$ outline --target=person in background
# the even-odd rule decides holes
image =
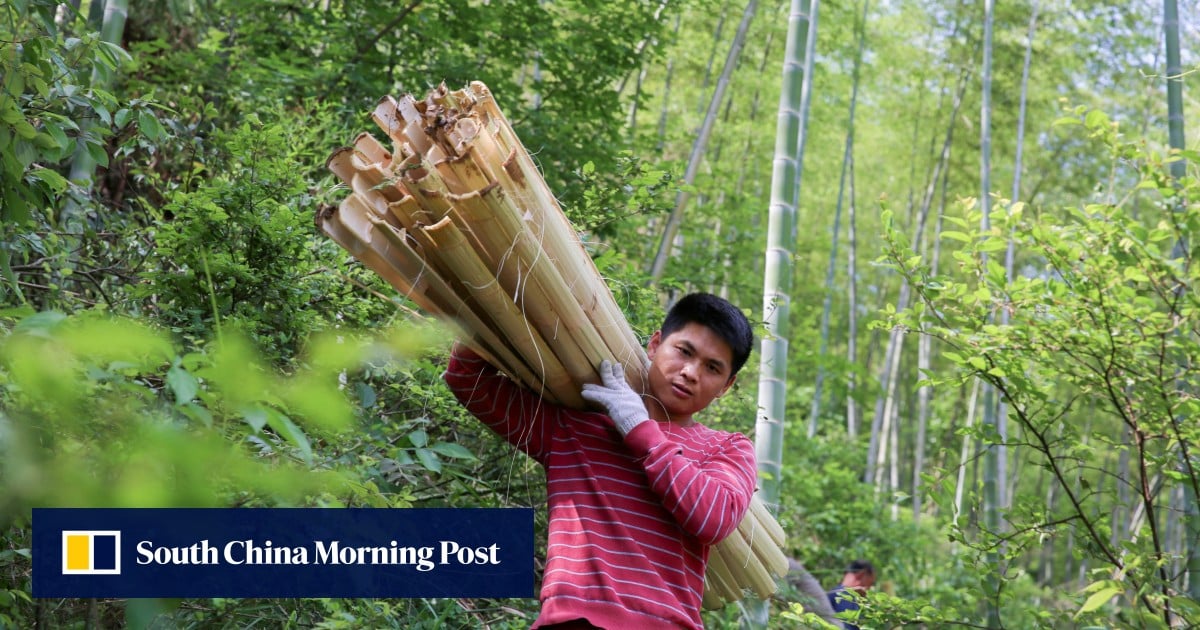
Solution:
[[[694,417],[734,384],[737,372],[745,364],[753,344],[753,332],[745,315],[725,299],[706,293],[693,293],[678,300],[647,344],[648,384],[644,393],[635,392],[626,381],[623,367],[604,361],[599,368],[602,383],[583,385],[582,397],[602,411],[580,411],[551,404],[536,393],[517,385],[461,343],[455,346],[443,378],[466,409],[490,429],[539,462],[546,469],[549,524],[547,560],[540,597],[542,606],[533,628],[560,630],[702,628],[700,609],[709,547],[733,532],[748,508],[757,481],[754,446],[744,435],[707,428]]]
[[[875,584],[876,578],[875,569],[869,561],[859,559],[852,562],[846,569],[840,585],[827,593],[828,599],[835,613],[858,611],[860,607],[857,598],[864,595]],[[843,620],[844,629],[849,630],[859,630],[858,626]]]

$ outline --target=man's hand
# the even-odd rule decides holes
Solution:
[[[583,384],[581,395],[584,399],[604,407],[622,436],[626,435],[638,425],[649,420],[649,416],[642,398],[627,383],[622,365],[603,360],[599,370],[603,385]]]

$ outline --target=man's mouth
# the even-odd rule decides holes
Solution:
[[[686,398],[691,396],[692,394],[691,390],[687,387],[683,385],[676,383],[672,383],[672,389],[677,396]]]

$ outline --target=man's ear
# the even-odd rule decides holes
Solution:
[[[737,375],[735,374],[730,377],[727,383],[717,396],[718,397],[722,396],[729,391],[735,383],[737,379]]]
[[[653,359],[657,349],[661,343],[662,338],[661,333],[661,329],[653,333],[647,343],[647,354],[649,359]]]

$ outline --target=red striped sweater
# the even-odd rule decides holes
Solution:
[[[606,415],[553,406],[505,377],[468,349],[457,347],[443,378],[466,408],[490,428],[546,468],[549,517],[548,559],[541,594],[542,608],[534,627],[582,618],[601,628],[702,628],[700,609],[708,547],[733,532],[747,509],[755,484],[754,449],[742,434],[714,430],[697,423],[687,427],[653,421],[642,423],[623,440]]]

